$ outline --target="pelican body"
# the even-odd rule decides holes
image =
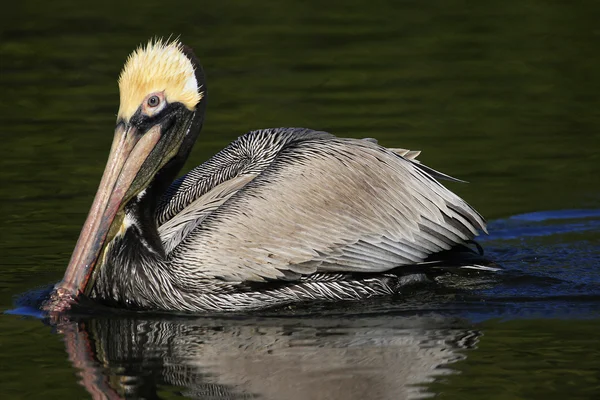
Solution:
[[[309,300],[344,300],[396,293],[405,283],[453,268],[488,269],[486,261],[465,246],[485,227],[485,221],[472,207],[437,181],[451,178],[416,161],[417,152],[381,147],[375,140],[339,138],[328,133],[300,128],[263,129],[245,134],[186,175],[175,181],[202,127],[205,110],[206,88],[203,69],[192,51],[178,42],[153,41],[138,49],[128,58],[119,80],[120,103],[113,144],[101,183],[62,281],[58,283],[44,308],[52,313],[67,310],[83,296],[110,306],[138,309],[202,312],[249,310]]]

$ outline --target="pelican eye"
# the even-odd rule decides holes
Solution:
[[[150,97],[149,97],[147,101],[148,106],[153,108],[158,106],[160,103],[160,99],[158,96],[154,95]]]

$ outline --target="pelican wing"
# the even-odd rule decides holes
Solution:
[[[315,136],[288,142],[262,170],[246,180],[240,178],[229,190],[224,190],[217,207],[202,216],[167,256],[173,267],[187,271],[182,286],[197,279],[216,279],[232,283],[259,282],[270,280],[293,280],[316,273],[339,272],[380,272],[401,266],[422,262],[429,255],[450,248],[473,238],[485,225],[483,218],[463,200],[443,186],[433,177],[437,172],[370,141],[338,138],[331,136]],[[194,205],[190,204],[184,215],[192,215]],[[212,200],[205,201],[200,198],[197,204],[209,204]],[[250,136],[239,140],[252,140]]]
[[[244,173],[218,184],[197,199],[193,201],[178,214],[159,227],[158,231],[167,254],[171,252],[193,229],[201,224],[204,219],[213,212],[217,210],[229,198],[258,175],[255,173]]]

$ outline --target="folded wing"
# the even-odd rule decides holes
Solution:
[[[412,160],[417,155],[384,148],[370,141],[351,139],[341,139],[325,134],[287,141],[261,170],[241,174],[218,184],[190,203],[180,212],[161,226],[160,232],[168,252],[169,261],[175,265],[185,265],[188,272],[184,281],[192,282],[196,279],[219,279],[233,284],[274,280],[295,280],[315,273],[352,272],[379,272],[424,261],[428,256],[466,242],[486,228],[483,218],[463,200],[440,184],[434,177],[447,177]]]

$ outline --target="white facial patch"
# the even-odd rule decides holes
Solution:
[[[198,84],[197,81],[195,74],[188,78],[184,87],[184,90],[193,91],[191,90],[198,92],[199,90]]]

